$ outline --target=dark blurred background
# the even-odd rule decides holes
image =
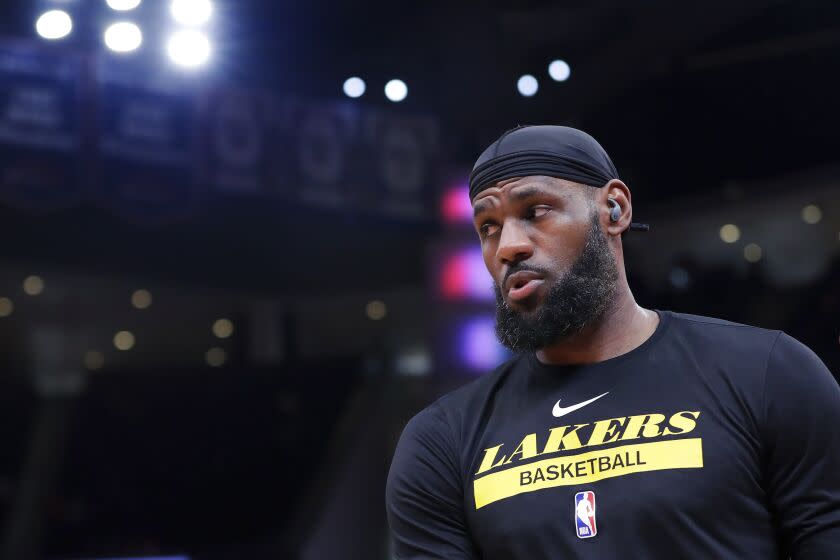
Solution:
[[[786,331],[815,350],[835,374],[840,373],[840,108],[836,99],[840,58],[840,4],[834,1],[560,2],[543,1],[293,2],[243,0],[6,0],[0,8],[0,427],[0,553],[4,559],[184,558],[390,559],[384,508],[384,482],[395,441],[407,419],[441,393],[469,381],[509,357],[493,337],[493,297],[472,228],[465,180],[476,155],[503,131],[517,124],[564,124],[584,128],[603,144],[632,190],[635,218],[652,224],[651,233],[624,238],[631,285],[642,306],[715,316]]]

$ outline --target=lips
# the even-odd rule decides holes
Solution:
[[[531,295],[544,283],[544,279],[540,274],[530,271],[520,271],[509,276],[505,283],[505,287],[507,291],[509,299],[513,301],[520,301],[525,299]]]

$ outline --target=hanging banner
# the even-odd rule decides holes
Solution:
[[[81,94],[83,59],[65,52],[22,43],[5,42],[0,44],[0,195],[7,204],[34,212],[47,212],[75,205],[80,200],[82,165]]]
[[[358,174],[353,172],[359,164],[358,142],[360,133],[358,108],[348,104],[305,101],[291,98],[284,100],[281,111],[272,131],[271,157],[277,162],[272,166],[269,181],[270,191],[284,199],[319,208],[329,208],[352,212],[359,193]]]
[[[204,164],[203,179],[217,192],[260,195],[266,193],[269,170],[269,151],[267,147],[271,127],[277,122],[278,107],[274,98],[262,92],[251,92],[243,90],[220,90],[211,91],[204,100],[205,109],[202,113],[206,132],[202,136],[207,144],[204,152],[208,155]]]
[[[432,219],[434,211],[434,201],[437,191],[430,186],[438,183],[438,156],[439,136],[437,124],[431,119],[375,113],[368,117],[365,128],[368,147],[374,155],[372,187],[366,194],[373,197],[365,203],[377,213],[393,218],[412,219]]]
[[[351,219],[357,217],[384,218],[407,222],[432,222],[439,161],[439,134],[436,119],[374,109],[350,100],[330,101],[275,96],[263,91],[224,87],[204,88],[202,81],[178,75],[143,58],[128,59],[101,53],[92,58],[38,44],[0,43],[0,201],[31,211],[50,211],[78,204],[86,198],[131,222],[160,225],[190,218],[209,194],[240,197],[244,204],[289,203],[296,208],[329,209]]]
[[[196,119],[196,95],[191,89],[163,80],[138,79],[138,72],[121,61],[99,64],[98,81],[99,88],[97,120],[98,124],[99,200],[119,215],[131,221],[147,224],[157,224],[183,220],[197,208],[199,192],[196,177],[198,152],[195,141]]]
[[[290,99],[281,104],[267,132],[269,159],[268,193],[312,207],[336,209],[348,215],[352,214],[424,221],[433,219],[433,201],[440,155],[437,123],[433,119],[421,117],[413,118],[372,111],[353,102],[315,102]]]

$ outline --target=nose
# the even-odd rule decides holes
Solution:
[[[496,256],[499,261],[504,264],[509,265],[528,259],[533,255],[534,249],[533,245],[524,228],[514,220],[512,219],[507,221],[503,225],[500,235],[499,243],[497,247]]]

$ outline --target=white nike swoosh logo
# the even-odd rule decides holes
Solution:
[[[556,403],[554,407],[552,412],[553,416],[558,418],[575,411],[586,406],[608,394],[606,391],[605,393],[588,400],[566,407],[560,407],[560,400]]]

